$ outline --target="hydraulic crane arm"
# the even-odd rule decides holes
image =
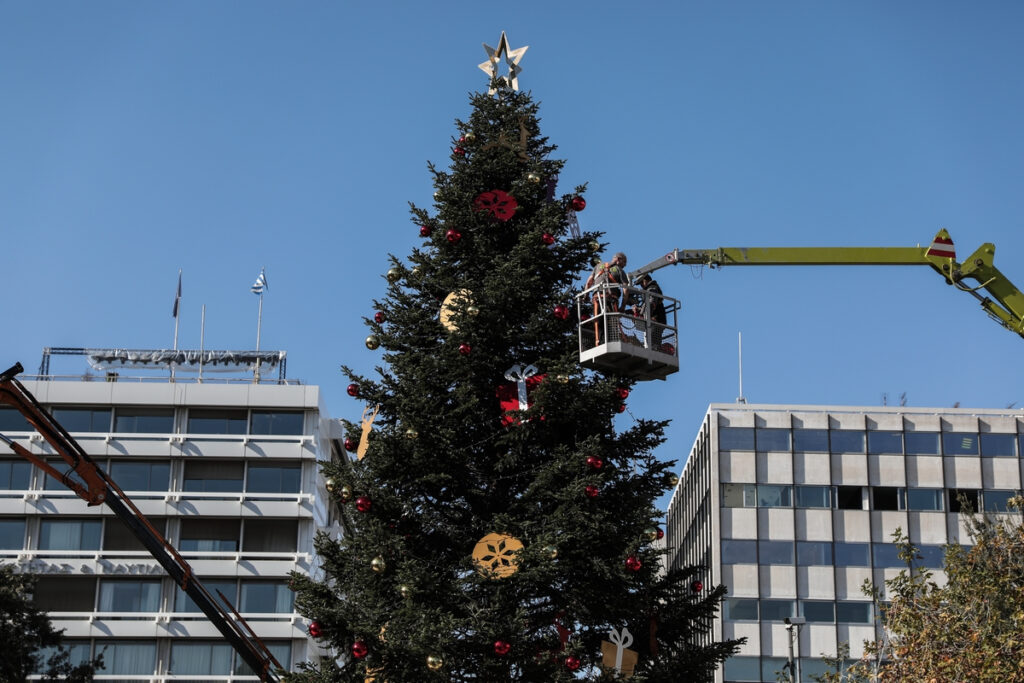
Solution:
[[[231,619],[220,602],[215,599],[194,575],[190,565],[148,520],[133,503],[68,433],[38,402],[15,377],[24,369],[18,364],[0,374],[0,401],[17,409],[71,469],[66,473],[61,473],[44,459],[1,433],[0,438],[18,455],[38,467],[73,491],[90,505],[106,504],[126,525],[143,545],[202,611],[262,681],[278,681],[273,669],[281,667],[279,663],[232,607],[237,619]]]
[[[984,244],[962,263],[956,261],[953,242],[945,229],[939,231],[929,247],[789,247],[746,248],[726,247],[715,249],[685,250],[675,249],[657,260],[629,273],[629,282],[635,282],[643,275],[667,266],[680,264],[707,265],[713,268],[732,266],[809,265],[873,265],[928,266],[943,276],[947,283],[974,295],[986,311],[1004,327],[1024,337],[1024,294],[993,265],[995,246],[990,243]],[[975,288],[963,283],[966,278],[979,282]],[[985,290],[987,297],[977,290]]]

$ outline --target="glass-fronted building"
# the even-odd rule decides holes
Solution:
[[[324,412],[318,387],[282,379],[189,380],[141,379],[111,373],[99,378],[22,377],[24,385],[122,489],[192,567],[211,594],[223,593],[285,668],[322,655],[307,634],[308,623],[295,612],[288,578],[290,571],[315,572],[313,541],[316,530],[330,527],[327,499],[317,461],[344,455],[331,433],[339,431]],[[96,680],[171,681],[252,681],[257,679],[203,614],[106,505],[90,507],[68,489],[12,453],[0,455],[0,561],[40,575],[35,601],[49,612],[54,626],[63,630],[76,660],[103,652],[106,665]],[[16,410],[0,405],[0,431],[40,455],[54,454]],[[69,468],[57,457],[51,463],[62,472]]]
[[[669,506],[666,537],[673,565],[707,566],[706,581],[725,584],[730,591],[715,627],[716,638],[747,638],[747,644],[718,673],[716,682],[774,681],[787,660],[790,634],[784,619],[803,618],[794,647],[800,658],[803,680],[824,670],[822,654],[835,655],[840,644],[848,642],[853,658],[862,656],[864,641],[882,636],[878,613],[861,586],[870,579],[877,587],[906,567],[891,539],[900,528],[921,551],[921,563],[933,569],[942,567],[944,543],[969,543],[960,513],[963,500],[976,510],[999,512],[1023,488],[1024,414],[1019,410],[991,410],[725,404],[710,405]]]

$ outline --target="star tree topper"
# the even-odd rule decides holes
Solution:
[[[510,49],[506,35],[503,30],[497,48],[493,48],[484,42],[483,46],[488,55],[488,60],[478,65],[491,79],[499,78],[515,90],[518,90],[518,75],[522,69],[518,65],[528,46],[514,49]],[[503,55],[509,70],[508,76],[498,76],[499,63]],[[497,90],[492,87],[488,92],[493,95]]]

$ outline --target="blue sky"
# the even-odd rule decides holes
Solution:
[[[483,41],[494,45],[504,29],[513,47],[528,45],[519,84],[541,102],[542,129],[567,161],[560,188],[589,182],[583,228],[604,230],[612,249],[627,251],[633,267],[672,249],[726,246],[914,246],[948,227],[962,257],[984,242],[996,243],[996,266],[1024,287],[1024,135],[1021,130],[1024,5],[1014,2],[525,2],[511,4],[392,2],[0,2],[0,233],[4,259],[0,306],[5,331],[0,365],[21,361],[32,373],[45,346],[171,347],[174,325],[171,310],[178,269],[185,274],[179,347],[199,347],[201,306],[207,306],[206,348],[247,348],[255,345],[257,298],[248,290],[263,265],[268,277],[261,346],[288,351],[289,376],[323,386],[331,415],[358,420],[361,407],[345,395],[341,362],[369,372],[380,357],[362,345],[372,298],[382,296],[388,251],[404,257],[420,241],[406,202],[432,203],[427,160],[446,164],[455,118],[469,115],[468,93],[485,87]],[[659,273],[664,291],[681,299],[681,371],[665,382],[645,383],[628,400],[632,415],[674,419],[662,457],[683,458],[708,404],[737,398],[737,333],[744,334],[744,394],[750,402],[876,405],[905,393],[912,406],[996,408],[1024,404],[1019,360],[1024,341],[987,320],[972,298],[948,287],[927,268],[767,268],[695,272],[683,265]],[[85,365],[64,360],[54,371],[82,372]]]

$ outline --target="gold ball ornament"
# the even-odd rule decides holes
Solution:
[[[550,559],[557,559],[559,552],[557,547],[553,545],[549,545],[544,548],[544,552],[548,555]]]
[[[598,254],[594,254],[591,258],[590,260],[591,264],[595,266],[599,265],[602,261],[601,256]]]
[[[527,178],[531,183],[539,183],[541,179],[539,175],[535,173],[531,172],[532,173],[528,173]]]
[[[518,554],[524,547],[522,542],[512,536],[505,534],[491,533],[480,539],[474,548],[472,555],[478,572],[485,577],[495,579],[505,578],[515,573],[518,569]]]
[[[644,535],[647,540],[651,542],[657,540],[657,529],[653,528],[649,528],[644,530]]]
[[[674,487],[678,485],[679,481],[680,481],[678,476],[673,474],[668,477],[667,480],[670,486]]]
[[[428,655],[426,659],[426,663],[428,668],[433,671],[438,671],[444,666],[444,662],[443,658],[437,655]]]
[[[340,490],[339,497],[342,502],[347,502],[351,497],[353,493],[352,488],[347,485],[343,485]]]
[[[466,314],[474,317],[479,316],[480,310],[477,306],[473,305],[469,305],[466,309]]]
[[[370,350],[375,350],[380,347],[380,343],[379,339],[376,335],[372,335],[372,334],[366,337],[365,342],[366,348]]]
[[[600,251],[601,247],[600,243],[596,241],[591,241],[588,245],[591,251],[596,253]]]
[[[405,584],[401,584],[398,588],[399,593],[403,599],[409,599],[412,594],[412,589],[409,585]]]
[[[555,377],[558,382],[563,384],[567,384],[570,380],[569,376],[565,374],[559,374],[555,376]]]
[[[387,271],[386,275],[386,279],[391,283],[395,283],[400,279],[401,275],[401,271],[396,267],[392,267]]]
[[[325,481],[325,487],[328,492],[333,492],[335,489],[336,483],[333,478],[327,478]]]
[[[371,562],[371,567],[374,572],[379,573],[383,573],[386,569],[386,563],[383,557],[377,555]]]
[[[418,433],[414,428],[409,428],[405,430],[405,434],[406,438],[413,439],[418,438]]]
[[[462,137],[463,141],[467,142],[471,142],[475,141],[476,137],[474,131],[467,131]]]
[[[411,273],[413,277],[418,277],[422,276],[423,270],[421,266],[417,265],[412,268]]]

